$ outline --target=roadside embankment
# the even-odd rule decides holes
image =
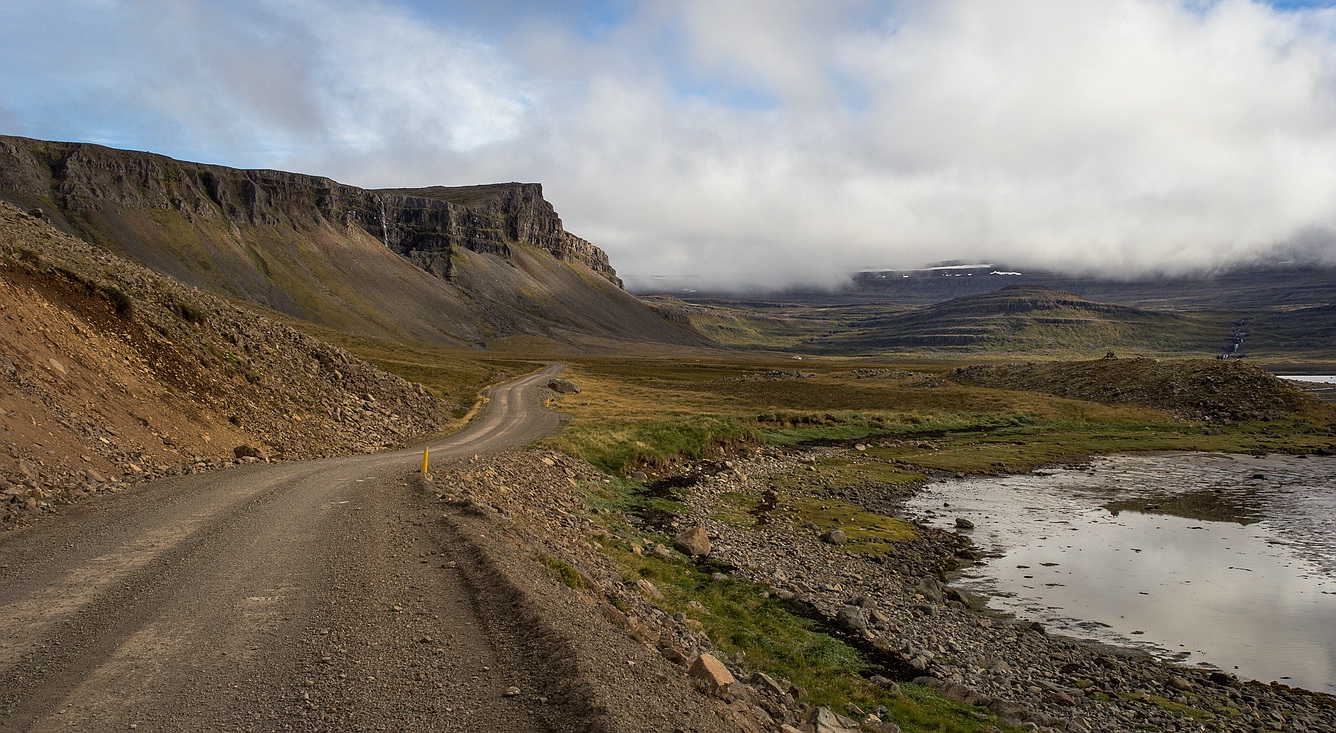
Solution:
[[[192,473],[241,462],[310,458],[381,450],[434,434],[447,424],[447,407],[422,388],[284,324],[140,267],[57,231],[44,217],[0,205],[0,359],[0,524],[20,523],[87,495],[164,476]]]

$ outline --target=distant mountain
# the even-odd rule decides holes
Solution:
[[[982,350],[1030,353],[1113,350],[1212,350],[1220,339],[1220,330],[1185,315],[1089,301],[1081,297],[1035,285],[1011,285],[995,291],[958,298],[911,310],[853,320],[841,329],[807,344],[818,351],[849,354],[911,349]]]
[[[902,271],[861,272],[854,276],[849,287],[834,294],[811,294],[819,303],[831,298],[846,302],[923,305],[995,291],[1012,284],[1035,285],[1076,294],[1095,301],[1148,308],[1182,309],[1249,310],[1279,305],[1310,306],[1336,302],[1336,268],[1308,265],[1258,264],[1234,267],[1223,271],[1179,276],[1160,275],[1131,278],[1095,274],[1075,275],[993,265],[956,266]]]
[[[1242,326],[1250,335],[1248,347],[1265,351],[1281,348],[1320,349],[1336,355],[1336,303],[1321,306],[1292,309],[1278,309],[1253,319],[1246,320]]]
[[[266,170],[245,170],[177,161],[160,155],[111,149],[95,145],[0,137],[0,197],[27,210],[40,208],[57,228],[191,285],[344,332],[456,346],[488,346],[515,337],[536,337],[592,347],[611,341],[650,341],[677,344],[708,344],[684,322],[669,318],[625,291],[603,251],[566,231],[538,184],[515,183],[453,188],[366,190],[314,176]]]

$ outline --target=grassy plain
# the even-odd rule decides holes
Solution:
[[[1110,405],[1034,392],[958,385],[948,379],[955,364],[948,361],[907,361],[884,363],[844,360],[766,362],[723,358],[686,361],[609,358],[588,358],[571,363],[568,374],[584,391],[562,398],[559,409],[573,416],[566,430],[552,442],[555,447],[583,458],[614,474],[640,467],[661,467],[683,458],[699,458],[762,443],[790,445],[816,441],[867,442],[866,456],[896,468],[895,482],[921,481],[929,473],[985,474],[1024,471],[1104,453],[1185,450],[1240,452],[1308,452],[1330,445],[1334,411],[1322,405],[1283,419],[1255,423],[1209,424],[1179,420],[1166,411],[1139,405]],[[825,466],[823,473],[839,474],[839,467]]]

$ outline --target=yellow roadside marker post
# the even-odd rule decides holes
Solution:
[[[424,448],[424,451],[422,465],[422,474],[425,476],[429,475],[429,448]]]

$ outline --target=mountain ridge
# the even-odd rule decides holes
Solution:
[[[606,339],[706,346],[707,340],[627,293],[603,251],[567,231],[538,184],[510,183],[475,187],[368,190],[312,175],[269,170],[242,170],[93,145],[0,136],[0,197],[26,210],[41,209],[57,228],[186,283],[340,331],[459,347],[480,347],[519,335],[596,347]]]

